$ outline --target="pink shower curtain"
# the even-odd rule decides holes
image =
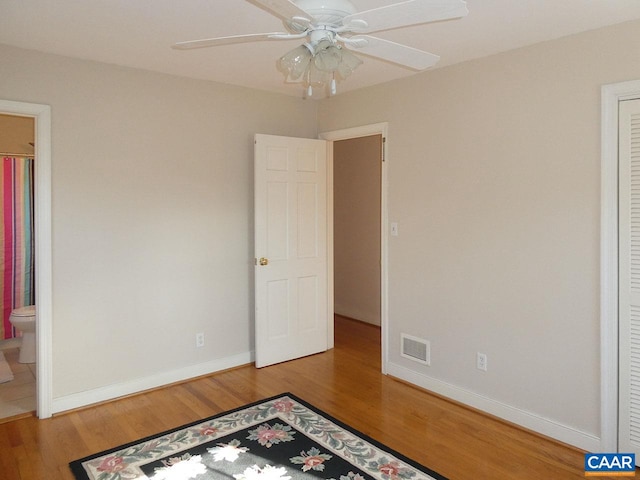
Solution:
[[[0,328],[0,339],[9,339],[17,335],[9,320],[12,309],[35,303],[35,263],[34,214],[34,159],[26,157],[10,157],[4,156],[0,176],[0,235],[0,299],[2,316]]]

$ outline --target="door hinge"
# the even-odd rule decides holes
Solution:
[[[382,137],[382,161],[383,163],[386,159],[386,137]]]

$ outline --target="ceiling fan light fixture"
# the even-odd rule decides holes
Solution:
[[[355,55],[337,43],[336,39],[330,35],[318,40],[303,44],[288,52],[279,59],[277,63],[278,69],[285,75],[285,81],[302,82],[307,90],[307,95],[309,98],[314,87],[326,87],[330,95],[335,95],[337,90],[336,79],[344,80],[363,62]]]

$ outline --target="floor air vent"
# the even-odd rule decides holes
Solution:
[[[403,333],[401,336],[401,356],[416,361],[425,365],[430,365],[430,342],[426,340],[411,336]]]

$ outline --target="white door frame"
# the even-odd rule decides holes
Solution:
[[[320,133],[319,138],[330,142],[374,135],[382,135],[383,142],[382,147],[381,188],[381,250],[380,254],[381,274],[381,337],[382,373],[387,374],[388,348],[388,270],[387,266],[388,258],[388,252],[387,247],[388,243],[387,228],[388,215],[387,206],[387,169],[388,157],[386,151],[386,147],[388,143],[388,123],[384,122],[339,130]],[[328,254],[328,278],[329,286],[328,290],[329,314],[332,319],[334,313],[333,309],[334,295],[334,281],[333,258],[334,253],[333,236],[333,220],[334,216],[333,201],[333,177],[334,167],[333,150],[332,145],[328,150],[327,179],[327,204],[328,240],[327,244]],[[329,321],[329,348],[333,348],[334,334],[333,321]]]
[[[36,287],[37,320],[36,325],[37,413],[39,418],[49,418],[52,414],[51,406],[52,402],[52,272],[51,211],[51,107],[46,105],[0,100],[0,113],[21,116],[33,117],[35,121],[35,207]]]
[[[616,452],[618,448],[618,283],[618,123],[618,102],[640,97],[640,80],[602,86],[601,94],[601,269],[600,275],[601,363],[601,433],[600,438],[601,452]]]

